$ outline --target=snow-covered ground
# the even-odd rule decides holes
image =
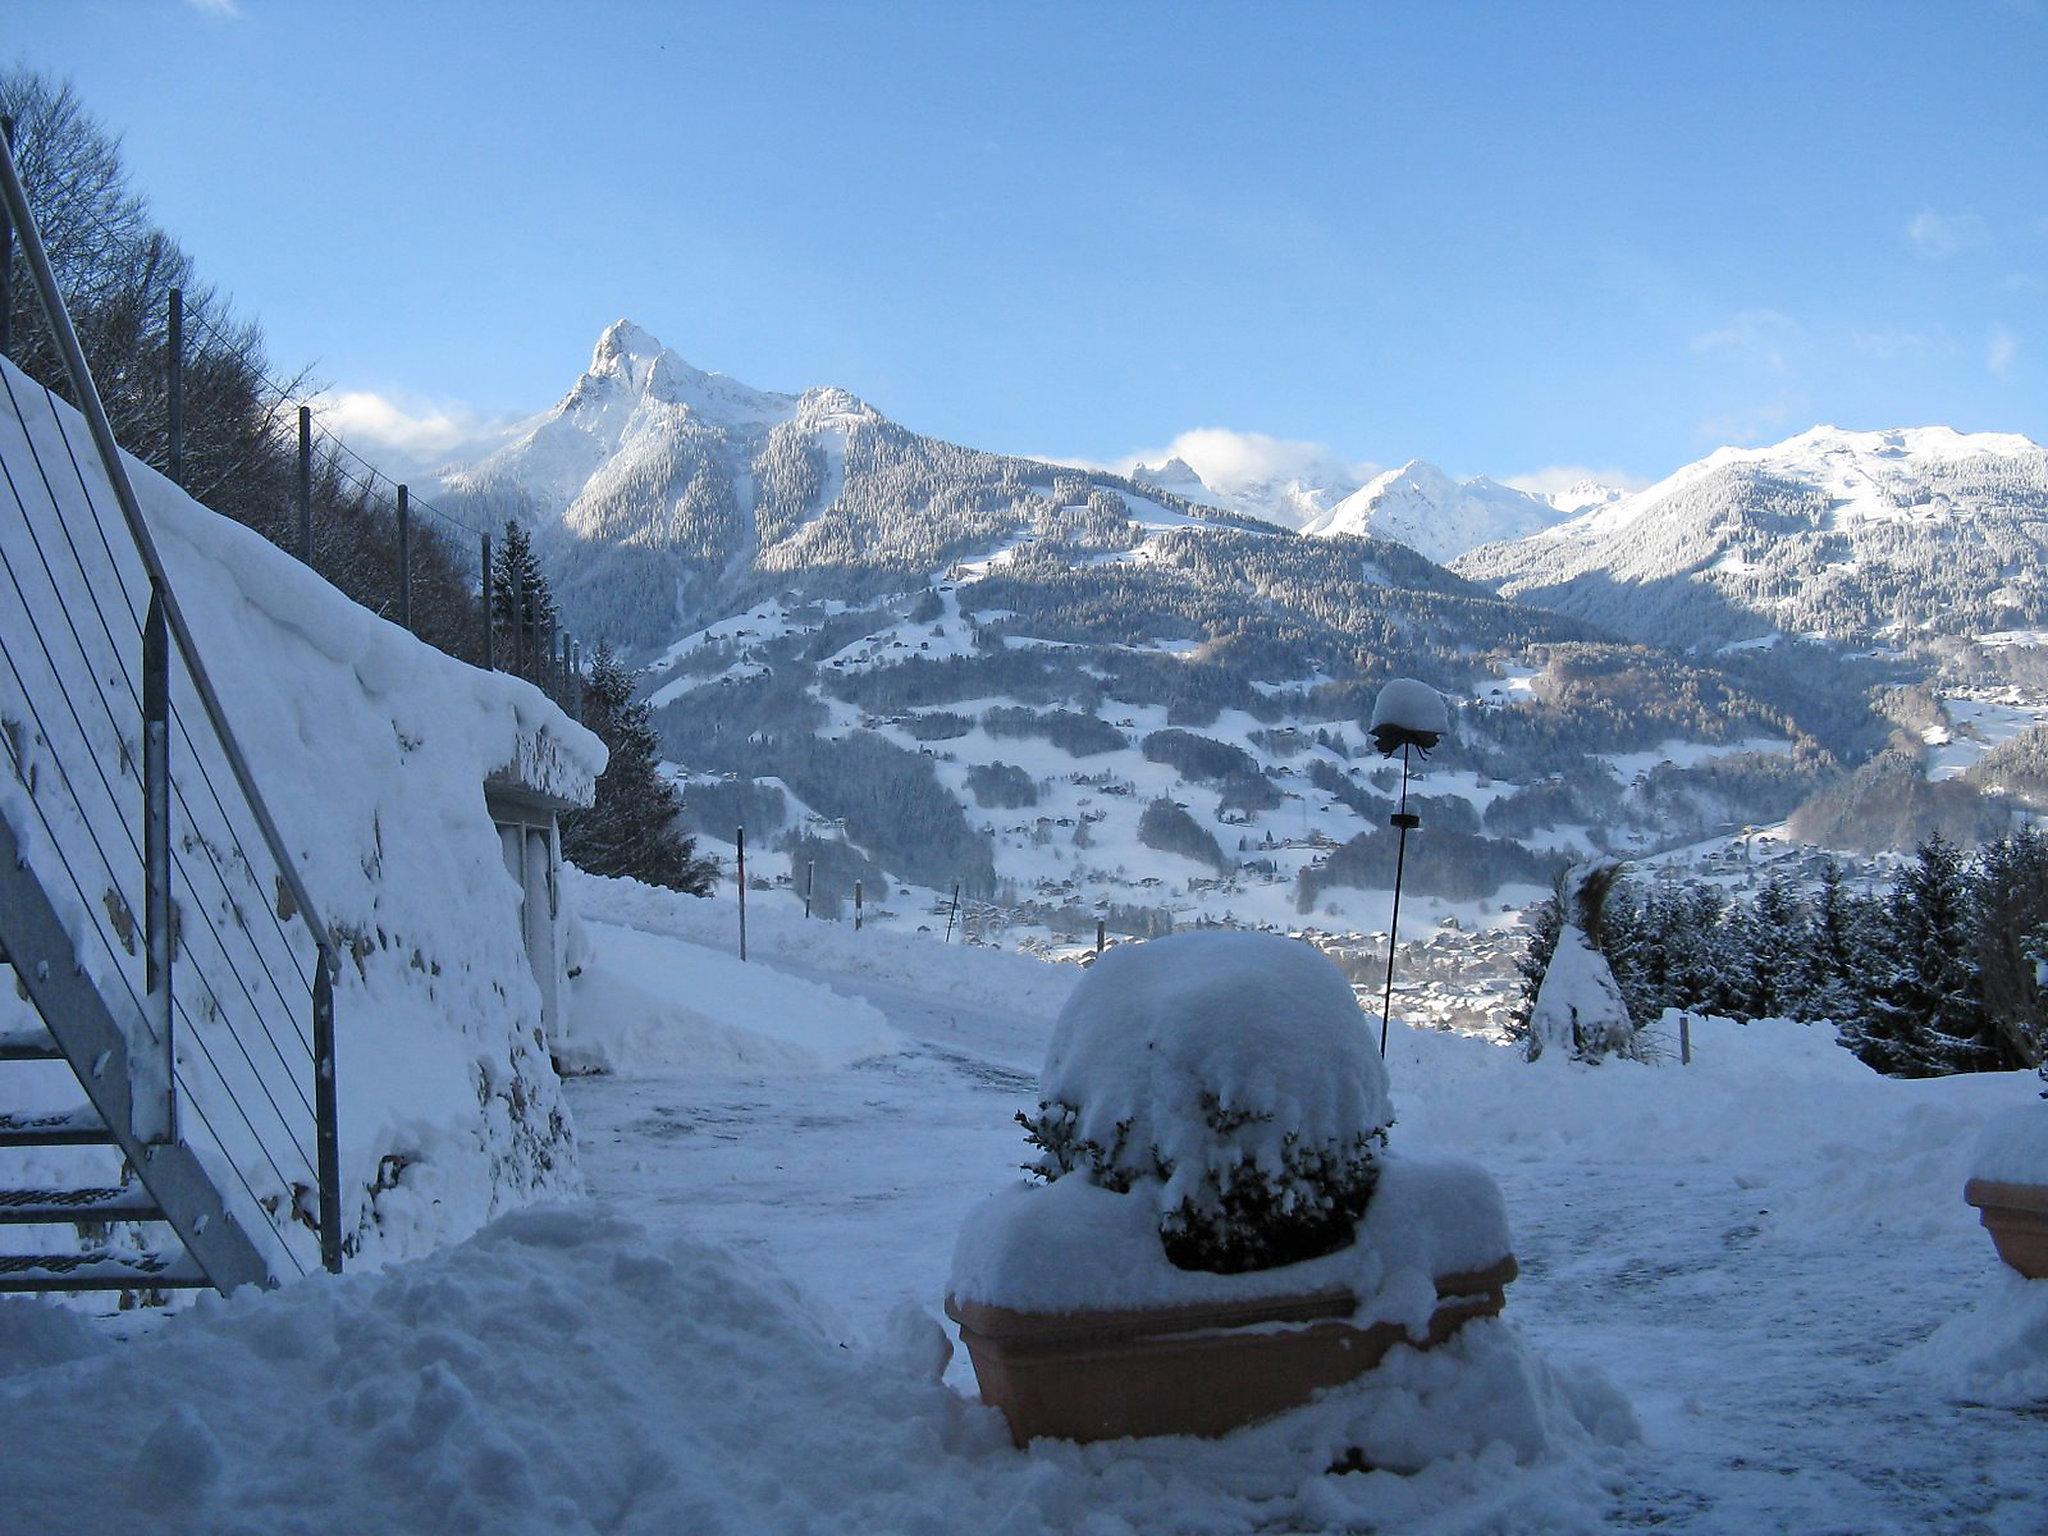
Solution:
[[[1531,1065],[1484,1039],[1396,1026],[1390,1050],[1395,1149],[1470,1156],[1502,1184],[1522,1270],[1504,1319],[1429,1357],[1402,1353],[1365,1388],[1219,1441],[1013,1448],[936,1322],[956,1233],[978,1201],[1016,1179],[1027,1150],[1010,1115],[1031,1106],[1053,1016],[1081,971],[910,935],[758,914],[747,967],[701,959],[726,918],[717,905],[580,879],[570,886],[593,931],[585,984],[653,985],[672,962],[680,968],[661,1030],[741,1029],[750,1015],[779,1048],[757,1056],[646,1042],[621,1072],[568,1084],[591,1204],[516,1213],[429,1260],[195,1308],[127,1343],[55,1306],[0,1305],[0,1530],[714,1532],[1330,1531],[2041,1532],[2048,1510],[2039,1468],[2044,1419],[1981,1369],[1987,1341],[2048,1359],[2048,1285],[2010,1278],[1959,1193],[1982,1125],[2035,1099],[2031,1075],[1900,1082],[1871,1075],[1816,1028],[1695,1022],[1693,1064]],[[1420,1474],[1327,1474],[1333,1451],[1365,1420],[1411,1427],[1439,1456]],[[1523,1416],[1561,1425],[1540,1442],[1482,1444],[1513,1415],[1457,1394],[1479,1381],[1526,1396]],[[1547,1374],[1502,1374],[1513,1341]]]

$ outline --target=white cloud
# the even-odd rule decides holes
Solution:
[[[1186,463],[1213,489],[1227,495],[1277,481],[1300,480],[1310,484],[1356,485],[1377,472],[1377,465],[1344,459],[1325,444],[1204,426],[1182,432],[1167,445],[1131,454],[1111,467],[1126,475],[1141,465],[1158,465],[1176,456]]]
[[[388,467],[393,471],[436,466],[459,448],[486,443],[503,436],[513,419],[487,415],[458,402],[435,402],[362,390],[343,390],[325,394],[314,404],[321,426],[381,467],[382,457],[398,461]]]
[[[1641,490],[1651,483],[1647,478],[1617,467],[1598,467],[1574,464],[1545,466],[1525,473],[1504,477],[1501,484],[1538,495],[1551,495],[1587,481],[1626,491]]]
[[[1990,232],[1984,218],[1972,213],[1947,215],[1925,208],[1916,215],[1906,227],[1907,238],[1918,253],[1929,258],[1941,259],[1990,244]]]
[[[1988,370],[2000,379],[2009,377],[2019,350],[2019,339],[2005,326],[1994,327],[1987,345],[1985,363]]]
[[[1785,372],[1789,369],[1788,357],[1804,339],[1805,332],[1798,322],[1781,312],[1767,308],[1753,308],[1738,312],[1723,325],[1694,336],[1690,345],[1695,353],[1727,353],[1759,362],[1774,372]]]

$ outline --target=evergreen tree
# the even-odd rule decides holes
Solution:
[[[659,771],[656,738],[647,703],[632,699],[632,678],[605,645],[600,645],[584,690],[584,722],[607,746],[611,757],[596,786],[595,804],[562,818],[563,856],[590,874],[628,877],[696,895],[708,895],[718,875],[716,862],[696,856],[693,840],[681,830],[679,792]]]
[[[1723,977],[1721,930],[1724,901],[1717,888],[1705,884],[1694,886],[1672,903],[1673,933],[1667,965],[1672,987],[1666,1004],[1690,1011],[1719,1011],[1722,1005]]]
[[[2048,923],[2048,838],[2029,828],[1985,847],[1974,875],[1976,948],[1984,1005],[1994,1043],[2011,1068],[2041,1062],[2048,1043],[2048,1002],[2039,983],[2038,941]]]
[[[1653,885],[1639,906],[1626,908],[1627,939],[1614,949],[1615,970],[1639,1027],[1660,1017],[1666,1008],[1674,1005],[1671,938],[1677,922],[1677,907],[1669,892]],[[1611,930],[1619,912],[1609,919]]]
[[[1847,890],[1839,863],[1830,859],[1822,870],[1819,889],[1807,909],[1802,926],[1801,956],[1793,1016],[1812,1021],[1827,1020],[1846,1030],[1866,1026],[1872,997],[1871,963],[1877,914],[1874,903]]]
[[[1842,1037],[1862,1060],[1890,1075],[1923,1076],[1996,1068],[2001,1058],[1989,1041],[1974,942],[1970,881],[1957,846],[1938,836],[1921,844],[1914,859],[1897,873],[1887,906],[1889,922],[1887,975],[1870,1020]]]
[[[1746,922],[1746,946],[1749,963],[1735,968],[1730,982],[1743,995],[1749,1018],[1792,1017],[1798,1008],[1805,936],[1804,903],[1784,877],[1774,871],[1761,887]]]
[[[557,606],[550,587],[532,548],[530,536],[522,524],[508,517],[493,556],[491,578],[491,613],[497,635],[498,665],[505,670],[514,670],[534,681],[546,676],[551,630],[558,620]]]
[[[1515,963],[1521,982],[1521,991],[1510,1017],[1507,1033],[1514,1039],[1526,1039],[1536,998],[1553,955],[1563,926],[1562,907],[1554,896],[1545,898],[1528,909],[1523,916],[1531,929],[1528,944]]]

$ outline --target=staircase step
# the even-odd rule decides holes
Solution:
[[[90,1106],[83,1106],[73,1110],[35,1115],[0,1115],[0,1147],[31,1147],[117,1144],[111,1131]]]
[[[28,1029],[17,1028],[0,1030],[0,1062],[17,1061],[62,1060],[64,1055],[48,1031],[39,1027]]]
[[[159,1288],[206,1288],[211,1284],[196,1264],[182,1254],[174,1258],[152,1253],[119,1253],[97,1250],[65,1255],[0,1255],[0,1292],[75,1292]]]
[[[51,1224],[91,1222],[163,1220],[164,1214],[144,1189],[139,1186],[88,1188],[62,1190],[0,1189],[0,1224]]]

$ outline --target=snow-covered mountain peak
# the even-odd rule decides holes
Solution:
[[[723,374],[697,369],[638,324],[623,318],[606,327],[593,349],[590,367],[557,410],[580,404],[604,406],[617,397],[677,407],[708,424],[723,428],[751,428],[770,425],[793,414],[797,397],[755,388]]]
[[[2048,624],[2048,588],[2038,575],[2048,505],[2048,449],[2018,433],[1965,433],[1944,425],[1859,431],[1821,424],[1767,447],[1722,447],[1634,495],[1593,507],[1538,535],[1472,551],[1456,563],[1460,574],[1493,584],[1508,597],[1536,601],[1657,643],[1735,643],[1770,631],[1850,637],[1903,632],[1977,633]]]
[[[1460,483],[1427,461],[1412,459],[1397,468],[1381,474],[1304,527],[1303,532],[1315,536],[1362,535],[1399,541],[1441,564],[1483,543],[1524,537],[1556,522],[1561,510],[1545,497],[1515,489],[1483,476]]]
[[[1898,518],[1904,508],[1921,501],[1920,482],[1929,474],[1974,460],[2014,460],[2036,475],[2048,470],[2048,449],[2024,435],[2012,433],[1968,433],[1943,425],[1861,431],[1822,424],[1766,447],[1721,447],[1644,490],[1593,505],[1543,533],[1542,537],[1576,543],[1617,533],[1706,477],[1725,471],[1748,471],[1812,487],[1834,499],[1836,524]]]
[[[667,349],[652,334],[629,319],[621,318],[608,325],[596,342],[588,370],[592,375],[617,373],[643,376]]]
[[[796,419],[807,424],[843,423],[850,420],[879,421],[885,419],[870,404],[848,390],[833,385],[806,390],[798,399],[795,413]]]
[[[1330,508],[1359,485],[1358,470],[1327,455],[1293,452],[1276,459],[1272,453],[1244,451],[1246,442],[1272,444],[1272,440],[1202,428],[1183,437],[1186,448],[1155,464],[1137,463],[1130,472],[1135,480],[1186,499],[1292,529],[1300,529],[1325,516]],[[1282,444],[1286,450],[1305,446]]]
[[[1186,460],[1173,455],[1158,465],[1137,464],[1133,471],[1133,478],[1151,486],[1179,494],[1193,496],[1206,502],[1214,499],[1212,489]]]
[[[1561,490],[1550,493],[1546,498],[1562,515],[1573,516],[1596,507],[1614,504],[1629,495],[1626,490],[1589,478],[1582,478]]]

